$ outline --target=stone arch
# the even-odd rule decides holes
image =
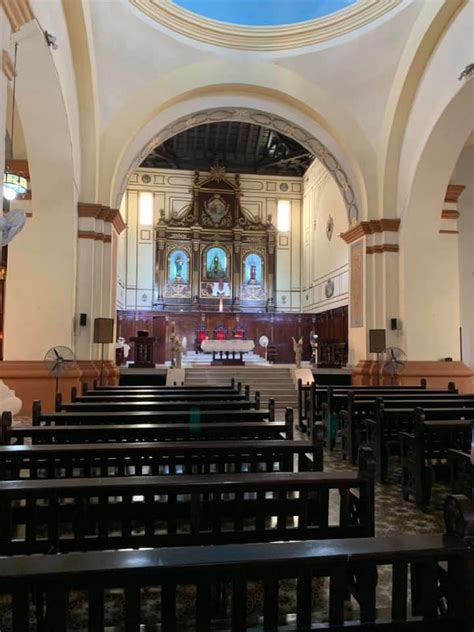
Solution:
[[[135,156],[122,179],[112,205],[117,206],[125,190],[129,176],[149,153],[155,147],[178,133],[205,123],[227,121],[240,121],[264,126],[293,138],[310,151],[325,167],[334,179],[340,190],[346,206],[349,225],[359,221],[359,209],[353,185],[345,170],[331,151],[315,136],[301,126],[291,122],[285,118],[262,110],[245,107],[221,107],[201,110],[181,117],[164,127],[147,142]]]
[[[77,245],[77,196],[72,139],[64,97],[55,63],[38,23],[33,21],[22,27],[15,37],[18,42],[16,99],[26,145],[32,191],[32,214],[23,230],[9,246],[9,266],[6,292],[5,337],[5,360],[42,360],[47,349],[58,344],[73,346],[72,326],[75,308],[76,251]],[[36,309],[37,327],[18,327]]]
[[[400,238],[400,299],[401,315],[404,326],[404,343],[409,359],[426,360],[435,360],[445,357],[459,358],[459,277],[457,235],[455,231],[441,232],[441,215],[447,187],[460,153],[473,128],[472,107],[474,100],[474,80],[466,82],[448,104],[432,129],[418,161],[402,215]]]

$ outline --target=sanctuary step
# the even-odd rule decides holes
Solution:
[[[231,377],[238,381],[250,386],[251,394],[260,391],[262,402],[266,402],[270,398],[274,398],[278,409],[288,407],[296,408],[298,404],[297,394],[289,368],[281,368],[270,365],[248,367],[214,367],[186,368],[185,385],[224,385],[229,383]]]

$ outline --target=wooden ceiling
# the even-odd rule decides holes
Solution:
[[[297,142],[268,128],[252,124],[234,121],[204,124],[184,131],[169,139],[154,149],[142,163],[140,167],[207,171],[212,164],[218,163],[225,167],[228,172],[252,174],[260,174],[286,176],[302,176],[311,163],[314,157]]]

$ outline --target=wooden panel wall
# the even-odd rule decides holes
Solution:
[[[347,307],[341,307],[318,314],[268,313],[261,314],[224,312],[148,312],[118,311],[117,316],[117,336],[122,336],[128,341],[138,330],[145,329],[157,338],[155,349],[155,363],[161,363],[170,359],[169,338],[173,324],[178,338],[187,337],[188,349],[193,349],[196,330],[201,323],[205,325],[211,338],[215,327],[221,324],[228,328],[230,335],[239,318],[240,325],[247,329],[247,338],[255,340],[256,346],[255,352],[264,355],[263,349],[258,346],[258,339],[265,334],[276,347],[277,355],[275,360],[279,363],[292,363],[294,359],[292,336],[296,338],[303,336],[304,346],[303,360],[309,360],[311,355],[309,336],[312,329],[319,334],[319,342],[348,342],[348,318]]]

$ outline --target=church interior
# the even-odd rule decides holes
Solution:
[[[0,242],[0,632],[143,632],[319,630],[473,632],[474,621],[474,0],[4,0],[0,0],[2,67],[0,83],[0,159],[4,172]]]

